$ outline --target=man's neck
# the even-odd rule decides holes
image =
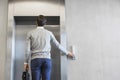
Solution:
[[[42,28],[43,29],[45,27],[41,26],[37,26],[37,28]]]

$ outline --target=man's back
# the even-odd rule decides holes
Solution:
[[[52,33],[51,32],[47,30],[42,27],[37,27],[37,28],[33,30],[28,33],[27,38],[30,43],[30,47],[27,48],[30,48],[31,53],[31,57],[32,59],[37,58],[51,58],[50,49],[51,51],[51,46],[50,41],[51,43],[51,37]]]
[[[51,36],[51,32],[43,28],[39,27],[40,28],[37,28],[29,32],[28,37],[29,39],[30,37],[31,43],[31,49],[32,53],[39,52],[50,52],[51,48],[50,44]]]

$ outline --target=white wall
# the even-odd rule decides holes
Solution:
[[[60,15],[60,8],[59,4],[60,0],[14,0],[14,8],[13,12],[14,16],[36,16],[42,14],[43,14],[47,16],[51,16],[49,15],[53,16],[57,16]]]
[[[5,72],[5,64],[6,50],[6,44],[7,46],[6,41],[7,43],[6,39],[7,35],[6,37],[7,22],[7,12],[8,8],[7,10],[8,2],[8,0],[0,0],[0,80],[4,80],[5,78],[5,74],[4,76]]]
[[[66,0],[66,23],[67,29],[68,43],[69,47],[70,45],[74,45],[76,46],[78,50],[78,54],[77,55],[78,59],[75,61],[69,61],[68,80],[120,80],[120,1],[118,0]]]

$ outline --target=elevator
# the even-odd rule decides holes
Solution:
[[[65,0],[9,0],[8,7],[9,8],[8,13],[8,24],[7,33],[8,31],[7,40],[7,46],[6,67],[5,75],[6,80],[21,80],[22,73],[23,71],[23,67],[25,56],[26,42],[26,38],[27,32],[28,32],[33,29],[36,28],[36,17],[39,15],[45,15],[47,18],[47,25],[44,27],[47,29],[53,32],[53,33],[62,46],[66,48],[66,40],[65,21]],[[52,51],[51,49],[52,59],[52,69],[51,80],[67,80],[67,57],[60,52],[57,48],[52,45]]]
[[[21,76],[24,69],[23,67],[25,59],[26,45],[26,39],[27,33],[33,29],[37,28],[36,27],[35,22],[36,18],[35,20],[36,17],[35,16],[33,17],[34,16],[25,17],[15,16],[15,24],[16,22],[15,29],[15,56],[14,71],[14,80],[21,80]],[[52,67],[51,80],[60,80],[60,57],[61,53],[60,52],[56,47],[52,45],[51,48],[52,48],[51,52],[52,62]],[[59,16],[47,16],[48,23],[47,24],[46,26],[45,24],[45,29],[49,30],[49,31],[53,32],[53,33],[58,41],[60,42],[60,33]],[[30,70],[29,71],[30,73]]]

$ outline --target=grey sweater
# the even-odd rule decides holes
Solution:
[[[51,48],[51,43],[55,45],[58,49],[67,55],[68,53],[68,51],[60,45],[58,41],[56,39],[52,32],[51,32],[47,30],[42,27],[36,27],[38,28],[34,29],[27,34],[27,45],[26,56],[25,54],[26,58],[26,62],[28,62],[28,61],[31,56],[31,59],[40,58],[47,58],[51,59],[51,52],[50,54]]]

